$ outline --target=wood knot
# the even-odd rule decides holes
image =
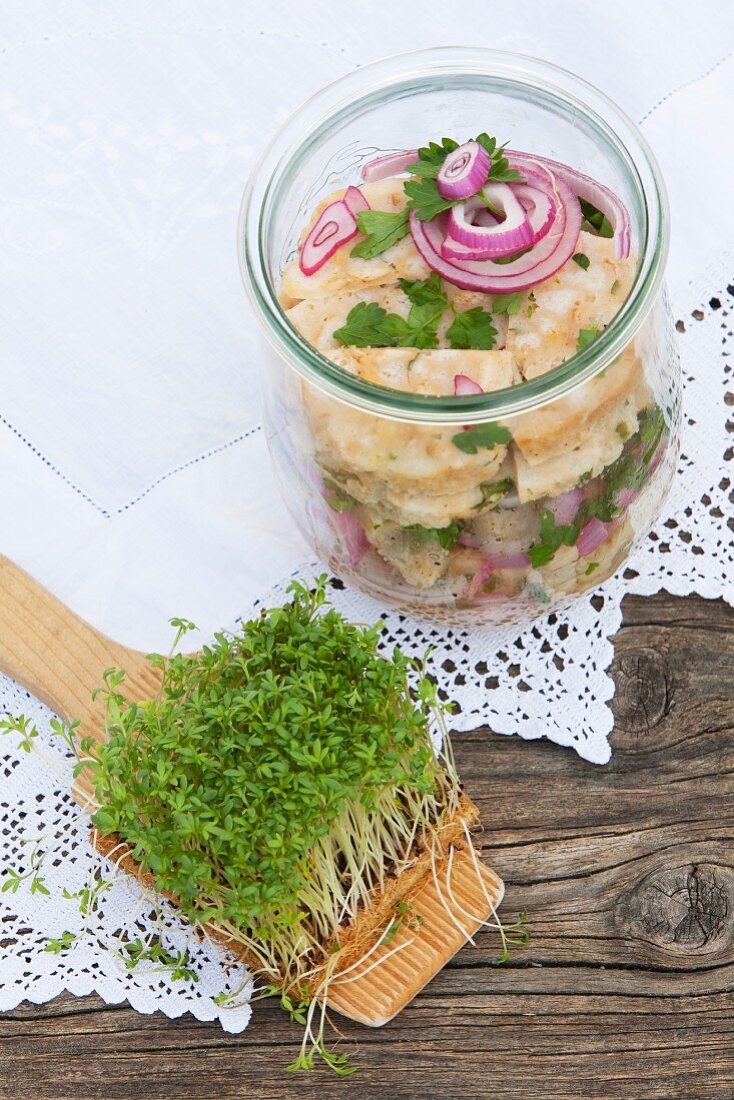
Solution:
[[[734,941],[734,869],[727,866],[711,864],[689,864],[649,873],[621,898],[616,910],[616,924],[629,935],[663,949],[666,953],[681,956],[726,954]]]
[[[669,708],[669,693],[666,672],[665,660],[656,649],[638,647],[619,654],[611,670],[616,685],[616,693],[611,705],[614,713],[617,729],[635,735],[648,732],[661,722]]]

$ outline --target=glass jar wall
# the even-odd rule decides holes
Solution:
[[[442,49],[391,59],[351,74],[309,101],[277,136],[252,178],[243,202],[239,238],[244,279],[268,339],[262,362],[266,430],[280,491],[300,531],[334,572],[384,603],[440,620],[466,623],[521,622],[560,606],[615,573],[658,516],[675,467],[679,413],[679,372],[662,280],[667,251],[667,209],[655,162],[633,124],[598,92],[569,74],[532,59],[480,50]],[[504,348],[478,363],[479,352],[436,352],[394,347],[367,370],[352,352],[348,369],[310,344],[292,312],[300,299],[280,282],[316,205],[337,189],[358,182],[362,164],[384,150],[413,147],[448,134],[463,137],[489,129],[514,147],[569,163],[612,187],[630,210],[633,260],[624,272],[600,266],[620,307],[585,349],[554,320],[553,287],[527,292],[500,324]],[[423,371],[473,374],[490,371],[481,394],[456,398],[450,386],[429,396],[399,382],[407,369],[413,379]],[[305,288],[303,309],[327,312],[339,287],[309,301]],[[566,292],[584,272],[571,264]]]

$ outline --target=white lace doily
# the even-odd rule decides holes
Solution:
[[[219,22],[182,3],[177,20],[123,4],[100,7],[81,1],[46,6],[48,26],[11,1],[0,86],[2,181],[0,327],[12,348],[0,393],[0,464],[14,476],[0,478],[1,551],[19,562],[86,618],[118,640],[149,650],[166,644],[170,614],[191,615],[207,633],[258,601],[276,601],[291,576],[317,573],[278,503],[258,422],[252,363],[256,362],[232,245],[238,192],[255,151],[282,116],[320,83],[384,52],[378,20],[355,31],[353,14],[330,0],[272,7],[277,27],[260,26],[233,6]],[[491,44],[543,54],[596,80],[640,120],[670,183],[673,216],[686,230],[674,236],[670,280],[685,380],[682,457],[665,517],[625,571],[568,610],[526,629],[464,632],[403,619],[350,590],[335,589],[334,601],[350,618],[385,621],[385,640],[415,654],[433,646],[429,664],[444,692],[458,703],[456,730],[481,726],[530,739],[545,737],[598,764],[608,760],[613,684],[607,675],[624,594],[666,591],[734,601],[731,373],[734,261],[711,210],[726,210],[734,155],[700,120],[719,117],[732,96],[731,15],[721,9],[719,33],[695,43],[688,33],[688,6],[680,0],[667,5],[665,40],[655,33],[656,14],[630,0],[620,0],[620,21],[610,28],[604,5],[587,5],[584,58],[573,54],[578,14],[528,0],[521,13],[504,12],[504,31]],[[70,762],[49,739],[47,708],[0,676],[0,712],[25,713],[39,724],[41,754],[20,752],[13,737],[0,738],[0,868],[24,871],[36,843],[48,892],[0,893],[0,1009],[51,999],[64,990],[129,1001],[139,1011],[220,1019],[225,1029],[242,1030],[250,1016],[246,975],[227,968],[216,950],[197,943],[165,905],[160,914],[130,881],[116,880],[85,929],[76,904],[61,893],[82,888],[99,865],[68,787]],[[175,951],[187,944],[198,983],[145,966],[126,970],[117,948],[121,936],[160,937]],[[390,42],[395,51],[455,38],[449,10],[438,4],[432,21],[396,20]],[[68,953],[46,952],[47,940],[79,932]],[[481,0],[466,0],[467,25],[483,25]],[[233,1008],[214,1003],[213,996],[234,989]],[[132,56],[147,78],[136,84],[127,67]],[[121,103],[129,114],[101,133]],[[679,172],[681,147],[697,172]],[[707,204],[694,192],[706,180]]]

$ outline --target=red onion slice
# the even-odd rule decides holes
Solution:
[[[491,156],[477,141],[468,141],[447,155],[437,175],[438,192],[445,198],[453,200],[465,199],[475,195],[487,180],[491,163]]]
[[[341,533],[349,558],[349,562],[352,567],[358,566],[370,548],[370,544],[363,527],[353,514],[347,510],[339,511],[332,510],[332,516]]]
[[[366,182],[375,182],[405,172],[408,166],[418,161],[418,150],[412,150],[398,151],[377,157],[363,165],[361,172],[362,179]]]
[[[583,500],[583,490],[580,488],[574,488],[560,495],[550,504],[550,508],[554,516],[556,526],[567,526],[573,523],[575,517]]]
[[[327,205],[306,237],[299,256],[299,266],[304,275],[308,276],[317,272],[336,250],[356,235],[359,230],[354,215],[344,200],[338,200]]]
[[[363,193],[356,187],[350,185],[346,190],[343,200],[355,218],[360,213],[371,209],[369,203]]]
[[[639,489],[631,488],[623,488],[618,491],[615,497],[615,503],[618,508],[626,509],[632,504],[639,494]]]
[[[629,255],[631,244],[631,228],[629,214],[624,204],[609,188],[590,177],[569,166],[546,157],[513,150],[507,153],[508,160],[519,162],[515,166],[524,173],[524,166],[540,164],[549,168],[572,188],[576,196],[592,204],[603,213],[613,227],[614,233],[615,255],[617,259],[624,259]]]
[[[580,531],[576,545],[579,557],[586,556],[601,545],[609,536],[616,526],[616,522],[604,522],[596,517],[591,517]]]
[[[430,222],[420,221],[412,210],[410,216],[410,231],[416,247],[429,267],[448,281],[461,288],[489,293],[505,294],[527,289],[550,277],[571,258],[576,248],[582,218],[580,207],[569,188],[557,179],[555,185],[560,204],[557,217],[546,236],[522,256],[504,265],[496,265],[492,261],[450,260],[441,254],[441,247],[446,236],[447,213],[440,214]]]
[[[483,190],[490,202],[502,211],[504,218],[500,223],[490,226],[477,224],[476,218],[481,211],[487,209],[482,199],[476,196],[452,208],[449,213],[448,224],[448,234],[441,248],[442,255],[447,258],[479,260],[508,256],[527,248],[533,243],[533,230],[525,208],[508,184],[488,184]]]
[[[454,390],[455,396],[462,396],[475,395],[484,393],[483,389],[473,380],[468,376],[461,374],[457,374],[454,378]]]
[[[463,594],[463,598],[472,599],[476,597],[485,581],[498,569],[526,569],[530,564],[530,557],[523,549],[505,553],[491,553],[483,554],[482,559],[475,573],[469,582]]]

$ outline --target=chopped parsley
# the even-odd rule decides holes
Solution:
[[[437,540],[444,550],[450,550],[459,537],[463,528],[463,523],[458,520],[454,520],[448,526],[440,528],[427,528],[417,524],[406,527],[405,530],[415,533],[423,540]]]
[[[482,483],[479,487],[482,495],[482,497],[479,503],[473,506],[475,510],[479,511],[498,502],[508,495],[514,488],[514,480],[510,477],[491,482]]]
[[[580,253],[575,253],[572,257],[573,261],[584,270],[588,270],[590,263],[589,257],[584,254],[579,252]]]
[[[579,201],[583,217],[581,229],[599,236],[609,238],[613,237],[614,233],[613,227],[609,221],[601,211],[591,203],[579,197]]]
[[[599,566],[599,562],[590,562],[587,567],[585,571],[585,575],[591,575]]]
[[[397,314],[388,314],[384,308],[375,303],[359,303],[350,310],[345,325],[334,331],[333,336],[341,345],[361,347],[414,347],[422,350],[438,348],[437,330],[444,312],[452,308],[437,273],[432,273],[427,280],[413,280],[399,279],[399,285],[411,303],[407,319]],[[456,314],[447,331],[447,338],[452,349],[461,350],[473,349],[490,350],[494,345],[498,330],[493,326],[491,315],[479,306]]]
[[[493,348],[496,342],[497,330],[493,325],[491,315],[479,306],[456,314],[446,334],[452,348],[461,350],[472,349],[489,350]]]
[[[476,454],[481,447],[491,450],[498,444],[508,444],[511,440],[511,434],[508,429],[496,423],[488,423],[466,428],[452,437],[452,441],[457,448],[467,454]]]
[[[519,313],[524,296],[524,292],[521,291],[510,294],[504,295],[493,295],[492,304],[494,312],[498,314],[505,314],[509,316],[515,315]]]
[[[408,211],[390,212],[375,210],[369,210],[358,213],[357,222],[359,230],[365,235],[365,239],[357,244],[351,251],[352,256],[367,259],[372,259],[392,246],[408,234],[409,230]]]
[[[599,334],[600,330],[599,326],[592,326],[588,328],[579,330],[577,341],[576,350],[577,352],[581,352],[595,340]]]
[[[561,545],[574,546],[579,536],[580,527],[576,523],[568,525],[557,526],[552,512],[545,508],[540,510],[540,526],[539,541],[530,546],[528,553],[533,567],[537,568],[550,562]]]

